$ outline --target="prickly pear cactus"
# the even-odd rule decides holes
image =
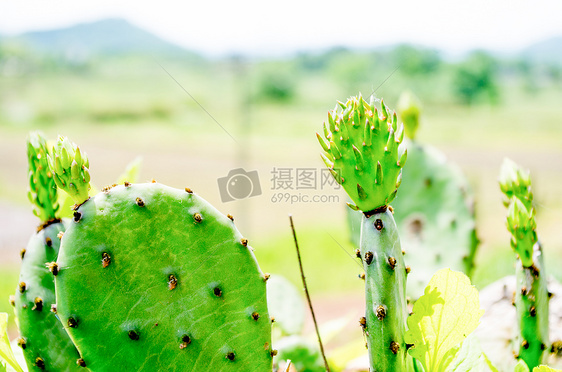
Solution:
[[[408,163],[404,166],[400,194],[391,202],[395,210],[394,216],[401,239],[402,246],[406,254],[404,258],[406,265],[414,265],[415,269],[408,275],[407,294],[412,300],[419,297],[435,271],[444,267],[463,272],[470,276],[473,270],[478,241],[475,228],[474,202],[468,183],[459,168],[454,164],[448,161],[443,153],[433,147],[421,144],[413,138],[419,125],[420,111],[419,102],[412,93],[401,95],[399,106],[399,116],[403,121],[408,139],[404,140],[408,150]],[[348,211],[348,219],[350,226],[352,242],[358,247],[361,214]]]
[[[65,230],[64,224],[54,216],[58,209],[56,202],[57,190],[52,175],[49,171],[47,161],[47,148],[45,139],[39,133],[35,132],[28,137],[28,148],[30,188],[28,195],[34,206],[34,212],[42,221],[36,234],[31,237],[27,246],[21,253],[22,260],[19,283],[13,303],[18,321],[20,336],[18,343],[22,349],[29,371],[70,371],[79,369],[76,363],[80,356],[62,325],[51,310],[55,302],[54,280],[46,264],[57,259],[60,243],[60,236]]]
[[[391,114],[383,101],[380,116],[376,107],[374,97],[369,104],[360,96],[351,98],[344,104],[339,102],[342,112],[335,109],[329,113],[329,126],[324,125],[325,139],[317,135],[324,152],[323,159],[335,178],[344,188],[354,203],[350,208],[363,211],[359,252],[365,271],[366,299],[366,317],[359,322],[364,329],[369,351],[370,365],[371,371],[404,371],[408,363],[404,337],[407,312],[405,292],[407,272],[404,263],[398,235],[393,217],[388,205],[394,198],[401,180],[401,170],[406,160],[406,150],[401,146],[404,131],[402,126],[398,127],[396,114]]]
[[[143,184],[126,184],[110,188],[85,201],[79,201],[73,219],[62,240],[61,251],[56,266],[57,313],[82,355],[81,364],[94,371],[272,371],[271,325],[266,302],[266,277],[261,273],[248,242],[235,228],[232,217],[225,216],[189,189],[178,190],[157,183]]]
[[[544,268],[544,260],[540,243],[536,231],[535,210],[532,204],[533,198],[529,173],[525,171],[507,158],[503,163],[500,178],[500,187],[505,196],[508,207],[507,218],[507,227],[512,236],[511,245],[517,256],[516,270],[517,288],[515,299],[519,329],[515,353],[518,359],[523,359],[531,370],[544,362],[546,351],[549,347],[549,295]]]

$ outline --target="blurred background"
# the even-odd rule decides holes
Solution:
[[[38,223],[27,200],[26,136],[30,130],[41,130],[53,141],[59,134],[68,136],[89,154],[93,183],[99,188],[115,182],[129,163],[141,155],[140,182],[155,180],[177,188],[189,187],[225,213],[231,213],[244,236],[248,237],[263,271],[283,275],[300,286],[288,215],[293,214],[309,284],[321,322],[362,311],[363,283],[356,278],[361,269],[348,257],[353,251],[345,218],[345,193],[325,183],[315,132],[321,132],[328,111],[339,101],[361,92],[366,97],[373,93],[394,109],[401,91],[412,90],[424,104],[418,141],[438,148],[462,168],[476,196],[478,236],[481,240],[474,282],[479,288],[513,271],[513,260],[497,178],[502,159],[508,156],[531,171],[538,214],[538,228],[548,259],[549,273],[562,280],[562,216],[562,3],[555,1],[466,1],[462,3],[441,0],[377,2],[358,1],[313,3],[293,1],[272,4],[250,0],[177,5],[167,0],[158,2],[158,8],[149,3],[101,1],[89,5],[63,1],[48,4],[37,0],[4,4],[0,19],[0,310],[11,313],[7,297],[16,290],[20,253]],[[228,201],[217,180],[241,173],[241,167],[254,188],[233,190]],[[314,185],[302,183],[303,169],[316,176]]]

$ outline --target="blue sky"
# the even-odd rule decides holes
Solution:
[[[501,52],[516,51],[532,43],[549,37],[562,35],[562,1],[556,0],[465,0],[443,0],[331,1],[286,0],[279,2],[260,0],[215,1],[180,1],[160,0],[156,2],[101,0],[86,2],[71,0],[50,1],[40,0],[10,1],[2,0],[0,16],[0,34],[14,34],[26,31],[55,28],[108,17],[121,17],[158,35],[167,40],[210,55],[220,55],[234,52],[267,55],[280,55],[301,50],[316,50],[338,45],[353,47],[371,47],[403,42],[415,43],[438,48],[452,55],[476,48],[483,48]]]

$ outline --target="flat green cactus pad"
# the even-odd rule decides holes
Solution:
[[[80,356],[62,325],[51,310],[51,306],[55,303],[55,287],[53,277],[45,263],[55,261],[59,252],[60,240],[57,235],[65,230],[62,222],[55,222],[43,228],[31,238],[26,248],[22,253],[23,259],[20,274],[18,287],[15,298],[15,312],[18,319],[20,334],[19,344],[22,349],[29,371],[70,371],[81,370],[76,363]]]
[[[75,211],[74,220],[66,231],[58,261],[59,272],[56,279],[58,314],[81,353],[85,366],[95,371],[272,371],[271,325],[266,302],[266,283],[248,243],[235,228],[233,221],[189,190],[184,191],[153,183],[117,186],[91,197]]]
[[[382,102],[380,116],[376,107],[374,97],[369,104],[360,96],[351,98],[344,104],[340,102],[341,112],[337,107],[329,113],[329,125],[324,124],[324,138],[317,134],[318,139],[324,151],[322,157],[326,165],[331,171],[336,181],[341,184],[349,196],[356,205],[351,207],[365,212],[369,212],[388,205],[396,195],[401,179],[401,170],[406,160],[407,154],[405,149],[401,145],[404,135],[404,129],[402,125],[398,126],[397,114],[390,112],[386,105]]]

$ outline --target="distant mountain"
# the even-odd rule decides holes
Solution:
[[[562,36],[558,36],[535,43],[526,48],[521,52],[521,56],[534,62],[549,63],[555,64],[562,65]]]
[[[74,56],[111,55],[137,54],[152,55],[196,56],[195,54],[177,45],[168,42],[122,19],[107,19],[89,23],[84,23],[60,29],[24,33],[14,38],[19,41],[38,51],[51,54],[60,54]]]

